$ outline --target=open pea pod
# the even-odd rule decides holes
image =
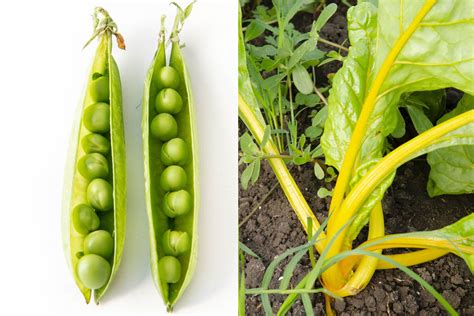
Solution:
[[[63,242],[65,253],[76,283],[88,304],[93,293],[97,304],[108,288],[119,266],[123,248],[125,228],[126,183],[124,129],[122,110],[122,95],[120,77],[116,63],[112,56],[112,35],[116,35],[123,46],[123,40],[111,18],[105,10],[97,8],[95,12],[97,24],[93,38],[99,37],[99,43],[87,81],[86,90],[78,109],[71,139],[66,167],[62,217]],[[97,19],[98,14],[103,16],[101,20]]]
[[[172,310],[174,305],[179,299],[190,282],[195,268],[197,253],[197,225],[199,201],[197,135],[194,106],[189,78],[177,38],[173,39],[168,67],[166,61],[164,28],[162,29],[158,48],[146,78],[143,101],[143,137],[145,172],[145,183],[146,201],[149,224],[152,275],[156,286],[158,287],[168,310]]]

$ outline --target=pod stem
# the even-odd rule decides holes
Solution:
[[[125,45],[125,41],[122,35],[118,31],[117,25],[106,10],[101,7],[95,7],[93,17],[94,31],[90,39],[86,43],[83,48],[87,47],[94,39],[105,34],[111,34],[115,36],[117,41],[118,48],[125,50],[126,46]]]
[[[165,23],[166,17],[167,16],[163,15],[161,17],[161,26],[159,34],[159,44],[165,41],[166,31]]]
[[[190,4],[186,6],[184,10],[175,2],[171,2],[170,4],[176,6],[177,10],[170,38],[169,40],[172,42],[179,42],[179,34],[184,24],[185,20],[190,15],[193,6],[196,1],[197,0],[193,0]]]

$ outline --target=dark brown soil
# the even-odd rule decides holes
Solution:
[[[433,230],[447,225],[469,214],[474,212],[474,195],[448,196],[429,198],[425,190],[429,168],[424,158],[409,163],[400,168],[393,184],[386,194],[383,203],[387,233]],[[240,229],[240,241],[254,251],[262,260],[246,255],[245,270],[247,288],[255,288],[260,286],[265,269],[274,258],[285,250],[305,243],[307,236],[279,186],[277,187],[267,200],[261,204],[258,210]],[[358,295],[335,302],[334,309],[338,315],[445,315],[444,311],[430,294],[417,283],[399,270],[376,271],[370,284]],[[411,267],[414,271],[420,275],[442,294],[461,315],[474,315],[474,278],[463,260],[453,255],[449,255],[433,262]],[[310,206],[319,220],[324,220],[330,200],[318,198],[316,194],[319,187],[324,186],[331,190],[333,184],[317,180],[310,165],[292,169],[294,177]],[[241,189],[239,193],[239,221],[243,220],[271,189],[277,181],[271,169],[267,164],[263,164],[261,174],[257,183],[245,191]],[[339,11],[322,30],[321,36],[331,41],[346,45],[347,32],[345,15],[346,7],[339,4]],[[247,296],[246,315],[264,315],[259,296]],[[311,265],[306,255],[296,269],[292,281],[293,286],[309,271]],[[317,71],[317,82],[327,82],[327,74],[336,72],[340,64],[330,63]],[[324,299],[322,295],[312,296],[315,315],[324,315]],[[298,29],[303,29],[312,23],[311,15],[299,14],[295,23]],[[285,260],[275,271],[270,287],[277,288],[279,284],[278,280],[289,260]],[[302,304],[299,300],[287,315],[305,315]],[[275,312],[285,297],[276,295],[271,295],[271,302]],[[358,241],[363,241],[367,234],[363,230]],[[328,51],[330,47],[320,46]],[[448,104],[451,99],[448,92]]]

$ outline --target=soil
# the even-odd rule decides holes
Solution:
[[[305,243],[307,237],[279,185],[262,204],[262,199],[277,182],[272,169],[264,162],[258,182],[247,190],[239,190],[239,223],[257,206],[258,210],[240,227],[239,240],[255,252],[261,259],[245,255],[246,288],[255,288],[260,286],[265,269],[274,258],[286,250]],[[429,198],[426,191],[429,167],[423,157],[400,167],[394,181],[383,199],[386,233],[392,233],[431,230],[443,227],[469,214],[474,212],[474,195],[444,196]],[[335,302],[333,307],[338,315],[445,315],[446,313],[433,297],[416,282],[399,270],[376,271],[372,280],[366,288],[356,296]],[[474,278],[463,260],[453,255],[449,255],[434,261],[411,268],[440,292],[461,315],[474,315]],[[317,180],[310,165],[293,168],[292,173],[303,194],[319,220],[324,221],[331,198],[319,199],[316,194],[319,187],[324,186],[331,190],[334,184]],[[347,32],[345,15],[347,8],[339,4],[338,12],[322,30],[321,36],[331,41],[346,45]],[[264,315],[259,296],[247,296],[246,315]],[[296,269],[291,283],[293,287],[309,270],[311,265],[308,257],[304,256]],[[324,315],[324,297],[315,293],[312,298],[315,315]],[[340,64],[331,63],[318,70],[317,76],[322,80],[327,80],[327,74],[336,72]],[[278,280],[289,260],[284,260],[275,271],[270,288],[277,288],[279,284]],[[308,27],[312,20],[312,15],[304,14],[296,18],[301,22],[294,22],[298,28]],[[302,303],[298,300],[287,315],[305,315]],[[276,312],[285,297],[277,295],[270,295],[271,303]],[[448,104],[460,96],[455,92],[448,92]],[[366,236],[366,231],[361,232],[358,242],[363,241]],[[243,171],[242,165],[239,171]]]
[[[408,163],[400,168],[393,184],[385,196],[383,203],[387,233],[394,233],[437,229],[445,226],[469,214],[474,212],[473,195],[428,197],[425,189],[429,168],[425,160],[416,160]],[[307,238],[297,218],[282,191],[278,186],[264,203],[260,205],[259,209],[240,229],[240,240],[262,258],[261,260],[246,255],[245,275],[247,288],[255,288],[260,286],[265,269],[275,256],[288,249],[305,243]],[[338,315],[441,315],[446,314],[432,296],[417,283],[399,270],[376,271],[371,283],[358,295],[335,303],[334,308]],[[463,260],[453,255],[449,255],[435,261],[413,267],[413,270],[440,292],[461,315],[474,315],[474,278]],[[293,171],[295,179],[319,220],[324,220],[331,199],[317,199],[316,192],[321,185],[331,188],[333,184],[328,184],[315,178],[311,166],[303,166]],[[276,184],[276,179],[270,167],[264,163],[258,183],[247,190],[240,190],[239,216],[241,221],[261,202],[262,198]],[[249,296],[247,300],[247,315],[264,315],[259,296]],[[295,270],[292,285],[296,284],[310,269],[310,261],[306,255]],[[315,295],[312,300],[316,315],[324,315],[324,298],[320,295]],[[278,287],[278,280],[289,260],[285,260],[276,270],[270,287]],[[287,315],[304,315],[304,308],[298,301]],[[283,296],[271,295],[272,306],[277,310],[284,298]],[[360,237],[362,241],[366,236],[363,231]]]

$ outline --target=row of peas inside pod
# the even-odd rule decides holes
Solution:
[[[85,193],[87,203],[81,203],[74,207],[72,215],[72,222],[74,230],[80,235],[84,236],[83,251],[76,253],[79,259],[75,268],[77,277],[84,286],[90,289],[98,289],[104,286],[110,277],[111,271],[111,262],[114,249],[114,241],[112,237],[113,229],[113,193],[110,157],[111,146],[110,141],[110,123],[109,78],[107,74],[100,75],[96,73],[88,88],[89,99],[93,102],[85,107],[82,119],[82,124],[89,133],[82,138],[80,142],[83,153],[77,164],[77,169],[84,181],[88,181],[87,189]]]
[[[165,66],[153,73],[153,82],[159,90],[154,101],[157,114],[153,119],[150,126],[150,134],[164,143],[161,147],[160,158],[161,162],[165,167],[160,176],[160,187],[165,193],[161,208],[164,214],[168,217],[172,227],[173,220],[178,217],[185,216],[192,210],[192,195],[186,189],[188,178],[184,167],[189,161],[189,154],[188,144],[181,138],[177,137],[179,127],[174,115],[179,114],[183,108],[183,99],[177,90],[180,85],[180,78],[178,72],[170,66]],[[177,283],[181,278],[181,263],[177,257],[188,252],[191,246],[191,240],[188,233],[169,229],[161,236],[162,248],[165,254],[158,262],[159,273],[166,283]]]

